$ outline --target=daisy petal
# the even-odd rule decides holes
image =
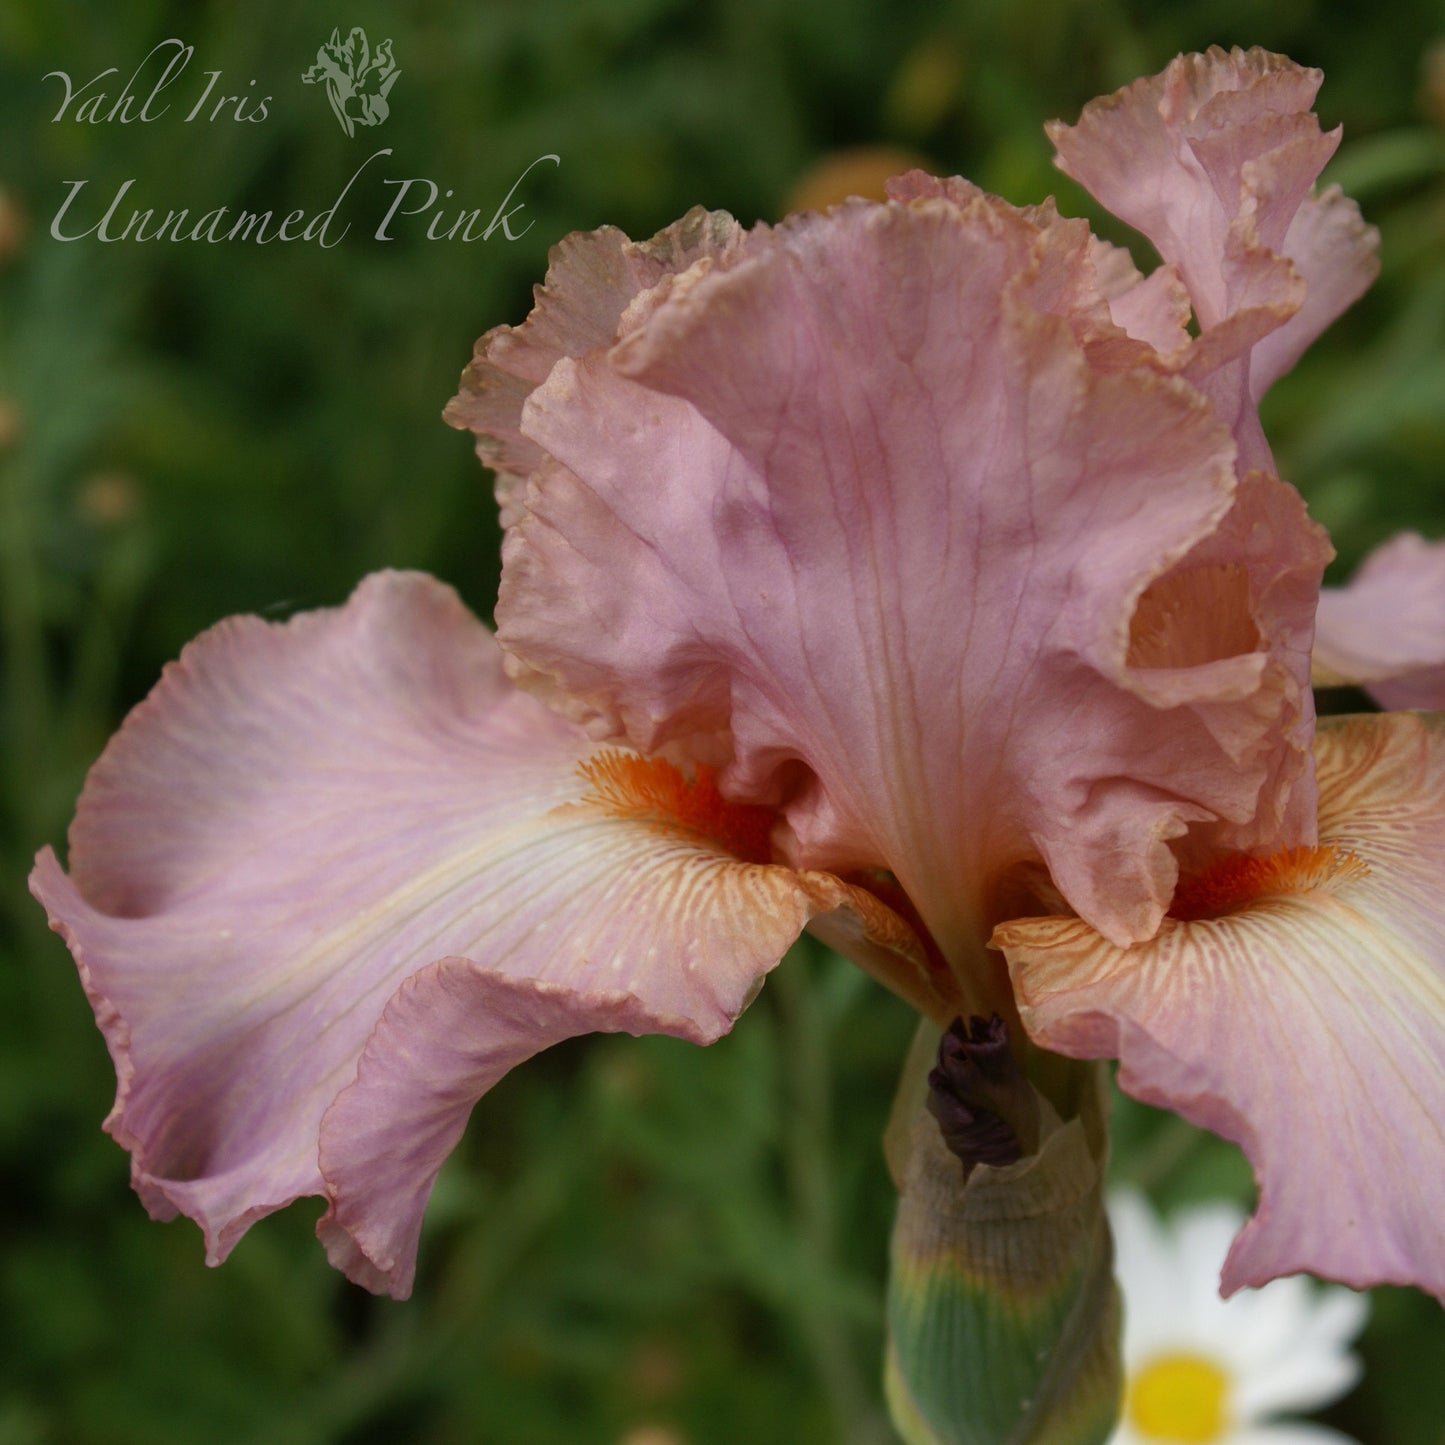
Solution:
[[[1347,1348],[1364,1323],[1367,1298],[1344,1289],[1318,1287],[1303,1277],[1286,1278],[1220,1298],[1217,1272],[1245,1216],[1234,1204],[1220,1202],[1189,1206],[1165,1222],[1157,1219],[1141,1195],[1127,1190],[1110,1196],[1109,1211],[1116,1243],[1115,1263],[1124,1303],[1125,1409],[1114,1445],[1188,1437],[1233,1442],[1242,1438],[1270,1438],[1262,1418],[1284,1409],[1314,1409],[1342,1395],[1358,1378],[1359,1364]],[[1211,1383],[1219,1416],[1210,1422]],[[1193,1374],[1194,1390],[1183,1383]]]
[[[1259,1418],[1278,1413],[1311,1412],[1347,1393],[1360,1379],[1363,1370],[1359,1360],[1345,1349],[1329,1351],[1310,1341],[1307,1347],[1298,1348],[1286,1357],[1256,1361],[1252,1373],[1242,1370],[1236,1396],[1237,1407],[1249,1418]],[[1351,1295],[1351,1299],[1360,1299],[1362,1310],[1367,1308],[1363,1297]]]
[[[1370,553],[1346,587],[1324,589],[1319,600],[1314,656],[1316,682],[1321,685],[1360,684],[1385,708],[1445,708],[1445,541],[1430,542],[1413,533],[1401,533]]]
[[[1312,1423],[1281,1422],[1243,1426],[1230,1433],[1228,1445],[1360,1445],[1355,1439],[1329,1427]]]
[[[91,773],[70,834],[70,878],[46,849],[31,884],[70,946],[116,1064],[120,1088],[106,1128],[133,1154],[133,1183],[154,1215],[188,1214],[202,1226],[211,1263],[222,1259],[253,1220],[303,1194],[331,1193],[328,1239],[364,1282],[405,1291],[421,1201],[460,1122],[457,1099],[474,1097],[506,1068],[557,1038],[595,1028],[650,1028],[707,1043],[725,1031],[811,915],[849,906],[854,892],[827,875],[802,875],[762,861],[768,818],[732,810],[664,765],[595,750],[581,733],[508,684],[494,640],[445,587],[419,575],[377,574],[342,609],[301,615],[282,625],[232,618],[193,643],[128,721]],[[398,1125],[377,1112],[395,1099],[416,1142],[372,1175],[340,1122],[326,1128],[335,1179],[323,1180],[317,1153],[323,1118],[366,1059],[367,1129],[393,1140]],[[446,1011],[464,981],[469,1047],[406,1030]],[[335,1245],[336,1230],[360,1222],[359,1256]]]
[[[1439,1180],[1445,1173],[1445,918],[1439,883],[1445,863],[1445,724],[1438,716],[1394,714],[1331,721],[1321,727],[1316,744],[1321,847],[1229,867],[1191,895],[1190,922],[1169,920],[1154,941],[1128,949],[1115,948],[1077,918],[1020,919],[995,931],[1016,983],[1023,1021],[1038,1042],[1067,1055],[1120,1058],[1119,1084],[1136,1097],[1166,1106],[1240,1144],[1254,1165],[1260,1191],[1257,1212],[1235,1242],[1222,1275],[1226,1290],[1305,1270],[1358,1287],[1387,1282],[1413,1284],[1445,1296],[1445,1243],[1439,1229]]]
[[[1180,1302],[1190,1283],[1185,1263],[1143,1195],[1133,1190],[1111,1191],[1108,1210],[1114,1244],[1114,1270],[1124,1289],[1122,1353],[1126,1369],[1182,1332],[1186,1338],[1193,1321],[1180,1319]]]

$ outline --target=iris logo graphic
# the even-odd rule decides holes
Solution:
[[[384,40],[372,53],[363,29],[356,27],[342,43],[338,29],[334,29],[329,41],[319,48],[315,65],[301,76],[304,83],[324,83],[329,101],[338,120],[348,136],[354,136],[356,126],[370,127],[381,124],[389,114],[388,93],[400,73],[393,57],[391,39]]]

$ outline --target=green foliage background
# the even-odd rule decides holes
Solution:
[[[838,147],[887,141],[1022,203],[1056,190],[1066,211],[1087,211],[1084,196],[1052,171],[1040,123],[1207,43],[1259,43],[1325,69],[1321,114],[1348,134],[1332,171],[1385,233],[1379,285],[1272,395],[1267,419],[1284,472],[1304,489],[1347,563],[1402,524],[1445,533],[1445,25],[1437,0],[1174,0],[956,0],[727,0],[351,0],[347,3],[0,2],[0,785],[0,1161],[0,1445],[108,1445],[621,1442],[631,1445],[888,1441],[878,1386],[882,1281],[891,1199],[878,1141],[911,1025],[905,1009],[833,959],[802,948],[728,1040],[705,1053],[668,1040],[599,1039],[557,1049],[487,1098],[436,1191],[412,1302],[376,1302],[331,1273],[309,1232],[319,1207],[303,1203],[255,1228],[222,1271],[207,1272],[193,1226],[151,1224],[128,1189],[125,1156],[97,1130],[114,1088],[108,1061],[65,953],[22,888],[35,847],[60,840],[86,766],[186,639],[225,614],[334,604],[377,566],[422,566],[446,578],[488,616],[497,576],[495,509],[466,440],[438,420],[477,334],[523,316],[549,246],[567,232],[611,222],[644,237],[697,202],[773,219],[808,166]],[[339,246],[55,241],[48,228],[70,180],[88,183],[73,213],[86,226],[127,178],[130,206],[322,210],[366,155],[391,146],[352,192],[354,228]],[[1376,1291],[1365,1384],[1327,1418],[1370,1445],[1441,1445],[1445,1327],[1438,1306],[1408,1291]],[[1233,1150],[1125,1100],[1116,1107],[1117,1169],[1166,1200],[1249,1191],[1248,1171]],[[393,39],[401,71],[384,128],[347,138],[302,72],[335,25]],[[78,84],[115,65],[114,86],[172,35],[196,47],[169,114],[149,124],[54,122],[62,69]],[[382,178],[426,177],[489,215],[529,163],[551,152],[517,191],[532,225],[518,241],[427,241],[424,215],[369,238],[391,195]],[[219,94],[271,94],[263,124],[180,119],[214,68]]]

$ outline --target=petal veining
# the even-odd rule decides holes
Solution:
[[[835,879],[756,861],[767,833],[681,777],[627,813],[596,791],[595,747],[581,732],[508,684],[494,640],[448,589],[420,575],[377,574],[343,608],[301,615],[284,624],[232,618],[193,643],[124,726],[90,776],[70,834],[70,877],[46,849],[31,884],[71,948],[116,1064],[119,1088],[107,1127],[132,1154],[134,1185],[153,1214],[187,1213],[203,1226],[212,1263],[222,1259],[251,1221],[300,1195],[329,1193],[328,1246],[358,1280],[406,1292],[422,1202],[473,1101],[503,1071],[559,1038],[597,1029],[657,1030],[705,1043],[723,1034],[809,919],[849,911],[856,936],[892,957],[918,950],[910,932],[879,901]],[[416,1127],[413,1149],[374,1169],[344,1123],[327,1126],[326,1179],[317,1155],[323,1119],[366,1059],[362,1080],[393,1079],[367,1106],[368,1130],[394,1139],[403,1122],[383,1113],[390,1099]],[[464,1046],[426,1032],[426,1020],[459,1008],[472,1030]],[[753,862],[728,852],[729,828],[753,841]],[[354,1250],[335,1233],[356,1230]]]
[[[1222,1281],[1227,1290],[1304,1270],[1360,1287],[1383,1282],[1408,1283],[1445,1295],[1445,1241],[1439,1229],[1439,1179],[1445,1175],[1445,937],[1440,881],[1445,871],[1445,723],[1436,715],[1398,714],[1328,720],[1319,727],[1320,848],[1261,863],[1255,887],[1222,888],[1212,918],[1203,898],[1192,899],[1195,921],[1167,921],[1153,941],[1119,950],[1075,918],[1027,919],[1004,925],[994,937],[1009,959],[1026,1027],[1044,1046],[1082,1057],[1118,1056],[1120,1087],[1146,1101],[1172,1108],[1244,1147],[1260,1185],[1256,1213],[1232,1246]]]
[[[1121,347],[1147,352],[1111,322],[1082,233],[961,192],[882,206],[855,204],[788,223],[730,267],[693,271],[613,350],[559,363],[528,403],[522,427],[547,453],[507,540],[498,629],[519,676],[561,700],[599,737],[623,737],[645,751],[697,737],[730,737],[734,756],[721,781],[728,795],[782,807],[798,865],[831,869],[892,868],[941,945],[967,955],[997,915],[997,896],[1014,866],[1043,859],[1075,906],[1121,940],[1151,935],[1174,884],[1167,839],[1196,819],[1253,817],[1279,740],[1280,706],[1259,696],[1258,660],[1222,675],[1211,698],[1233,708],[1240,732],[1199,722],[1198,697],[1157,699],[1127,664],[1130,620],[1140,594],[1218,525],[1236,488],[1230,439],[1195,392],[1151,366],[1120,365]]]

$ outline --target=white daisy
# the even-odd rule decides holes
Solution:
[[[1347,1347],[1363,1326],[1368,1309],[1367,1297],[1339,1286],[1321,1288],[1303,1277],[1282,1278],[1258,1289],[1244,1289],[1225,1301],[1218,1295],[1218,1274],[1231,1241],[1244,1219],[1232,1205],[1218,1203],[1190,1208],[1163,1224],[1140,1194],[1122,1191],[1111,1197],[1109,1210],[1115,1238],[1116,1270],[1124,1301],[1123,1357],[1126,1386],[1121,1419],[1109,1445],[1342,1445],[1349,1437],[1313,1423],[1265,1423],[1280,1412],[1311,1411],[1343,1395],[1357,1381],[1362,1366]]]

